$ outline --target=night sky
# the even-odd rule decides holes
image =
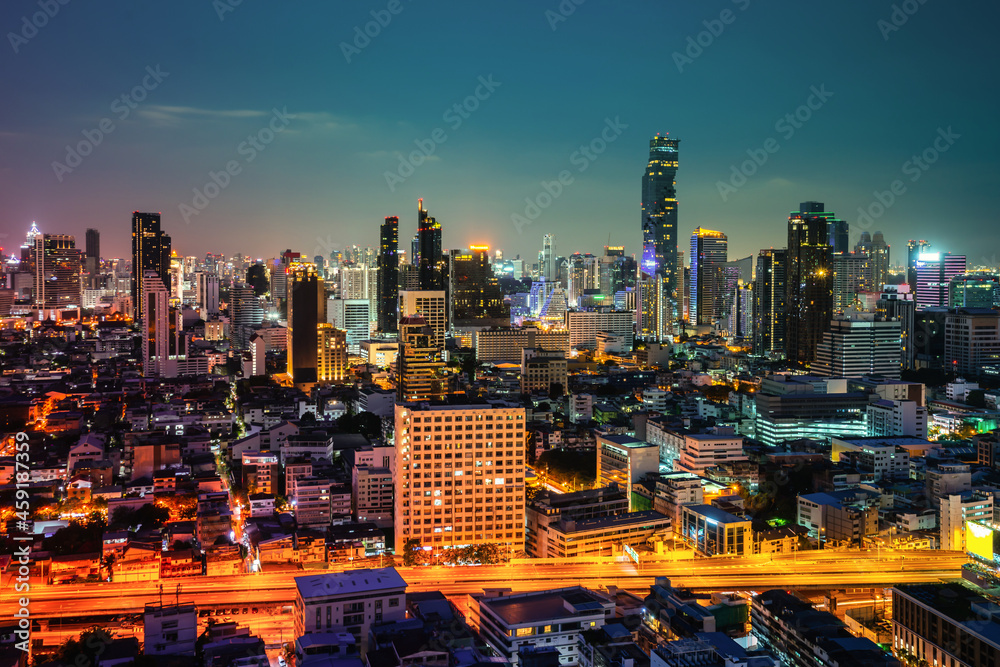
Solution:
[[[5,0],[0,7],[0,90],[0,245],[18,246],[33,219],[44,232],[75,234],[81,247],[85,227],[101,230],[103,256],[127,256],[132,210],[162,211],[164,228],[184,256],[216,252],[271,256],[287,246],[311,256],[352,244],[376,246],[383,216],[400,215],[402,248],[415,231],[417,196],[443,225],[445,248],[484,242],[534,261],[545,233],[555,234],[558,253],[595,252],[610,240],[631,254],[640,252],[640,186],[651,136],[658,132],[681,138],[678,190],[681,249],[699,224],[729,234],[731,259],[785,244],[786,215],[803,200],[820,200],[850,222],[852,245],[860,232],[858,207],[880,210],[874,192],[897,189],[894,202],[865,228],[884,231],[898,264],[908,238],[926,238],[937,249],[969,254],[970,264],[1000,264],[996,201],[998,171],[996,3],[931,0],[894,3],[866,0],[836,2],[739,0],[692,2],[584,0],[262,2],[258,0],[104,0],[41,0],[59,9],[25,27],[41,9],[38,0]],[[511,220],[563,173],[568,184],[530,224],[517,226]],[[719,193],[750,153],[768,158],[740,187]],[[418,148],[416,141],[434,152],[410,173],[399,162]],[[82,143],[86,157],[67,156],[67,146]],[[927,151],[935,164],[907,162]],[[577,152],[594,141],[601,154]]]

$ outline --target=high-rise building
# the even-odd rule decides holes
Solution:
[[[317,380],[324,383],[337,382],[343,382],[347,376],[348,368],[348,355],[347,332],[328,323],[319,323],[317,327],[316,343],[317,347]]]
[[[791,364],[808,364],[814,360],[817,347],[832,318],[833,305],[832,273],[829,265],[830,255],[828,228],[835,215],[826,211],[823,203],[810,201],[802,203],[799,211],[792,212],[788,220],[788,233],[786,299],[786,334],[785,338],[786,358]]]
[[[161,214],[135,211],[132,220],[132,290],[133,318],[137,323],[142,317],[142,295],[144,291],[145,274],[150,271],[155,272],[169,293],[171,285],[170,280],[170,271],[171,241],[169,236],[161,230]]]
[[[143,283],[144,287],[142,310],[143,316],[141,321],[143,373],[145,377],[176,377],[181,370],[179,360],[186,359],[186,339],[183,333],[183,320],[180,311],[173,309],[169,306],[169,294],[164,285],[158,280],[156,272],[148,271],[144,277]]]
[[[446,293],[442,291],[431,291],[419,290],[413,291],[405,290],[399,292],[399,304],[398,311],[400,319],[412,316],[421,316],[433,331],[433,342],[436,347],[443,350],[445,346],[445,339],[449,326]]]
[[[876,287],[873,277],[872,263],[869,255],[859,252],[846,252],[833,255],[832,260],[834,304],[834,310],[840,312],[856,306],[860,294],[875,291]]]
[[[766,355],[783,352],[785,348],[786,296],[786,273],[787,251],[783,249],[764,249],[758,254],[753,293],[753,353],[759,355]]]
[[[418,200],[418,223],[420,286],[421,290],[445,290],[445,270],[442,247],[442,226],[436,219],[430,216],[427,210],[423,206],[423,198]]]
[[[979,274],[964,274],[951,279],[949,286],[949,293],[948,306],[952,308],[992,308],[996,303],[997,290],[1000,289],[1000,283],[997,275]]]
[[[86,287],[89,289],[98,289],[101,287],[100,280],[100,234],[98,230],[93,228],[87,228],[85,237],[86,247],[84,259],[84,272],[87,277]]]
[[[845,253],[849,251],[849,226],[847,222],[843,220],[835,218],[829,218],[827,228],[828,239],[827,243],[831,248],[831,253],[836,254]]]
[[[230,338],[232,346],[236,349],[242,350],[246,348],[255,330],[260,327],[264,315],[259,298],[254,287],[244,283],[236,282],[230,287],[228,304],[230,323]]]
[[[485,318],[507,318],[510,312],[504,306],[503,295],[490,262],[489,246],[470,245],[469,252],[453,252],[448,255],[450,265],[448,271],[451,314],[451,320],[473,320]]]
[[[1000,363],[1000,311],[990,309],[960,308],[948,311],[945,322],[944,371],[967,375],[979,375],[985,365]]]
[[[839,378],[844,377],[876,376],[899,379],[902,363],[901,323],[897,321],[878,321],[871,313],[854,313],[847,316],[840,316],[832,322],[817,347],[816,358],[811,368],[816,375]]]
[[[441,399],[448,393],[447,380],[442,374],[444,363],[441,358],[442,347],[435,343],[434,331],[420,315],[406,316],[399,318],[399,351],[397,357],[397,396],[399,401],[424,401]]]
[[[264,296],[270,289],[267,267],[259,260],[247,268],[246,275],[246,283],[252,287],[256,296]]]
[[[287,371],[296,384],[318,382],[317,361],[318,350],[317,335],[318,324],[326,322],[326,303],[322,280],[313,264],[300,262],[291,265],[288,277],[288,334]]]
[[[691,265],[690,306],[692,325],[712,325],[721,314],[722,308],[721,300],[723,289],[722,265],[728,261],[728,241],[724,233],[698,227],[691,236]]]
[[[920,254],[926,253],[931,246],[926,240],[914,240],[910,239],[907,244],[907,281],[913,294],[917,294],[917,278],[916,265]]]
[[[876,313],[878,318],[884,321],[899,321],[901,329],[902,364],[904,369],[913,368],[914,356],[915,301],[908,284],[898,285],[885,285],[882,294],[876,304]]]
[[[393,474],[397,507],[395,515],[395,551],[402,554],[408,541],[412,539],[436,552],[449,547],[488,543],[500,544],[502,549],[521,549],[524,542],[525,411],[523,407],[513,407],[504,403],[458,405],[417,403],[395,405],[395,454]],[[440,454],[446,464],[451,461],[454,466],[440,470],[432,463]]]
[[[888,283],[890,262],[891,257],[890,253],[891,247],[887,244],[881,231],[876,231],[873,236],[870,249],[867,253],[871,261],[872,266],[873,288],[876,290],[881,290],[883,286]]]
[[[657,135],[650,142],[649,160],[642,180],[642,213],[643,249],[640,267],[640,334],[647,339],[660,340],[672,335],[677,313],[678,286],[677,237],[678,207],[675,178],[678,167],[679,140]]]
[[[383,333],[395,333],[398,329],[398,320],[397,309],[399,282],[399,220],[397,216],[386,217],[380,229],[380,248],[377,262],[378,270],[378,307],[377,314],[378,330]]]
[[[549,281],[554,281],[558,280],[555,250],[554,234],[546,234],[543,238],[543,245],[542,250],[539,254],[539,277]]]
[[[75,236],[60,234],[39,234],[34,238],[31,259],[31,266],[34,275],[33,282],[34,303],[41,309],[78,307],[82,305],[82,292],[81,275],[83,267],[83,252],[75,247]]]
[[[220,283],[219,276],[215,274],[201,271],[196,273],[196,285],[197,295],[196,299],[197,305],[203,312],[203,319],[207,319],[204,315],[217,315],[219,311],[219,301]]]
[[[971,583],[963,580],[955,580],[944,583],[908,584],[895,586],[892,590],[892,610],[893,648],[898,652],[905,652],[913,657],[913,663],[940,666],[964,666],[997,664],[1000,660],[1000,623],[992,611],[996,603],[992,595]],[[969,528],[980,543],[985,543],[988,558],[992,560],[992,543],[995,538],[995,529],[988,517],[985,523],[972,523]]]
[[[361,341],[370,339],[370,301],[362,299],[327,299],[327,321],[335,327],[346,331],[347,348],[349,352],[357,354],[360,350]]]
[[[951,280],[966,273],[966,257],[962,255],[954,255],[950,253],[922,253],[917,256],[915,267],[916,271],[916,302],[918,308],[949,306],[949,289]]]

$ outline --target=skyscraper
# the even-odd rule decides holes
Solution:
[[[75,237],[61,234],[39,234],[34,237],[31,260],[34,275],[33,282],[35,303],[40,309],[75,307],[82,306],[81,291],[81,275],[83,263],[82,252],[75,247]]]
[[[983,274],[964,274],[951,279],[949,286],[949,308],[991,308],[995,305],[997,292],[1000,288],[997,275]]]
[[[380,230],[380,247],[377,261],[378,277],[378,310],[377,314],[378,330],[383,333],[395,333],[398,329],[398,320],[397,309],[399,278],[398,244],[399,238],[399,219],[395,216],[385,218]]]
[[[161,230],[161,214],[135,211],[132,220],[132,290],[133,320],[137,322],[142,319],[142,298],[147,272],[155,272],[169,293],[171,284],[170,271],[171,238]]]
[[[485,318],[509,318],[509,310],[504,308],[503,295],[490,262],[489,246],[471,245],[468,252],[449,252],[449,304],[452,310],[451,320],[475,320]]]
[[[441,358],[442,347],[435,342],[435,333],[422,315],[402,315],[399,324],[399,352],[397,356],[397,397],[399,401],[425,401],[442,399],[447,392],[447,378],[442,375],[444,364]]]
[[[876,231],[872,238],[872,242],[871,251],[868,253],[872,264],[873,288],[880,291],[884,285],[888,283],[890,262],[890,246],[886,243],[882,231]]]
[[[318,382],[318,339],[318,325],[326,322],[326,303],[322,280],[313,264],[300,262],[290,265],[288,277],[287,371],[296,384]]]
[[[962,255],[954,255],[950,253],[925,253],[918,254],[915,264],[916,278],[916,303],[918,308],[935,307],[947,307],[949,303],[949,288],[951,280],[966,273],[966,257]]]
[[[910,292],[909,285],[905,283],[901,285],[884,285],[880,298],[876,304],[876,312],[879,319],[886,321],[899,321],[901,328],[901,346],[902,352],[901,359],[903,368],[908,369],[913,366],[914,358],[914,346],[915,306],[914,295]]]
[[[442,246],[442,229],[441,224],[428,214],[427,210],[423,208],[423,198],[418,200],[418,221],[420,284],[421,290],[445,290]]]
[[[263,310],[254,287],[246,284],[237,282],[232,285],[229,290],[228,310],[230,321],[230,340],[235,349],[241,350],[246,348],[253,333],[261,325],[263,318]]]
[[[142,306],[143,317],[141,321],[143,377],[176,377],[182,370],[179,365],[186,359],[186,338],[183,333],[183,319],[181,313],[169,307],[169,293],[154,271],[148,271],[144,277],[143,283]]]
[[[705,229],[698,227],[691,236],[691,264],[690,307],[692,324],[701,325],[711,325],[720,314],[721,303],[717,303],[722,294],[722,265],[726,263],[728,258],[728,243],[726,235],[721,232]]]
[[[196,280],[196,299],[197,305],[203,312],[202,319],[206,319],[206,316],[217,315],[219,311],[220,280],[218,275],[204,271],[200,271],[195,274]]]
[[[759,355],[767,355],[784,351],[786,314],[786,273],[787,251],[783,249],[762,249],[758,255],[753,293],[754,304],[753,311],[754,332],[753,353]]]
[[[678,208],[675,179],[678,166],[679,140],[656,135],[650,142],[649,160],[642,181],[642,211],[643,251],[640,266],[640,333],[648,339],[659,340],[671,335],[673,322],[676,318],[676,302],[678,294],[677,234]]]
[[[86,283],[85,287],[88,289],[96,289],[100,287],[99,283],[100,279],[100,235],[98,230],[93,228],[87,228],[85,238],[86,250],[84,258],[84,265],[83,269],[86,276]]]
[[[557,270],[554,242],[554,237],[551,233],[543,236],[543,246],[542,250],[539,254],[539,275],[549,281],[553,281],[557,280]]]
[[[445,339],[449,326],[446,293],[442,290],[429,291],[421,290],[412,291],[406,290],[399,292],[399,303],[398,312],[401,320],[406,317],[417,316],[424,318],[424,323],[432,328],[434,345],[441,349],[445,348]]]
[[[916,265],[919,255],[928,251],[931,246],[926,240],[914,240],[910,239],[907,244],[907,281],[910,286],[911,292],[917,294],[917,280]]]
[[[822,339],[822,335],[829,327],[833,310],[832,272],[829,264],[831,253],[828,229],[834,214],[825,210],[824,204],[819,202],[805,202],[800,205],[800,210],[791,213],[788,222],[787,273],[786,296],[786,359],[793,364],[808,364],[814,360],[817,346]]]
[[[816,359],[811,368],[811,372],[828,377],[857,377],[871,375],[899,379],[902,365],[901,321],[878,321],[874,313],[853,313],[849,315],[838,315],[824,334],[817,348]]]

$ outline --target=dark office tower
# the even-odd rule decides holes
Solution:
[[[885,285],[882,289],[880,298],[876,304],[876,313],[878,318],[885,321],[899,321],[901,326],[901,356],[903,370],[912,368],[914,363],[915,305],[914,295],[911,293],[907,284],[901,285]]]
[[[326,322],[326,302],[323,283],[314,264],[298,262],[290,265],[288,275],[287,291],[288,297],[287,339],[287,372],[296,384],[318,382],[318,325]]]
[[[441,224],[428,214],[427,210],[423,208],[423,200],[418,198],[418,221],[420,286],[421,290],[445,290],[442,246],[442,229]]]
[[[100,237],[98,229],[88,228],[85,235],[86,245],[86,252],[83,260],[84,284],[84,288],[89,289],[95,289],[100,287]]]
[[[817,202],[806,202],[801,204],[800,211],[792,212],[788,221],[788,228],[785,349],[787,361],[793,364],[809,364],[814,360],[817,346],[822,340],[823,334],[830,326],[833,309],[833,278],[830,264],[831,249],[828,230],[835,214],[824,211],[824,204]]]
[[[100,258],[100,234],[97,229],[89,228],[85,232],[86,252],[86,258]]]
[[[642,180],[642,213],[643,249],[640,267],[643,294],[641,299],[640,334],[646,338],[659,340],[672,334],[672,326],[677,317],[676,306],[678,294],[677,232],[678,214],[675,180],[678,167],[679,140],[658,136],[650,140],[649,161]]]
[[[419,234],[415,234],[411,240],[411,255],[409,259],[409,263],[414,266],[419,266],[420,252],[420,247]]]
[[[783,249],[765,249],[760,251],[757,259],[753,297],[753,354],[767,356],[784,352],[785,340],[786,305],[786,273],[787,251]]]
[[[691,268],[690,299],[691,323],[697,325],[711,325],[720,315],[720,300],[723,290],[722,266],[728,261],[728,243],[726,235],[721,232],[705,229],[698,227],[691,236]]]
[[[828,233],[828,243],[831,247],[831,252],[835,254],[849,252],[849,226],[846,221],[834,218],[831,218],[828,222],[827,235]]]
[[[267,268],[261,261],[258,261],[247,269],[246,280],[247,284],[253,287],[255,296],[260,297],[267,293],[270,289],[268,277]]]
[[[910,286],[912,293],[916,294],[917,290],[917,280],[916,263],[920,254],[927,252],[931,246],[926,240],[914,240],[910,239],[907,244],[907,282]]]
[[[875,290],[881,290],[884,285],[887,284],[889,278],[890,256],[890,246],[886,243],[882,231],[876,231],[872,238],[871,251],[868,253],[871,260],[874,286]]]
[[[34,277],[33,283],[35,304],[41,309],[76,307],[81,306],[81,276],[83,261],[83,252],[75,248],[75,237],[69,235],[53,234],[41,234],[34,237],[33,260],[30,265],[33,269]]]
[[[380,231],[380,243],[379,254],[377,258],[378,322],[378,330],[383,333],[393,333],[398,331],[398,319],[397,315],[399,276],[399,256],[398,252],[399,238],[399,217],[386,217]]]
[[[449,284],[449,304],[452,310],[452,321],[466,321],[487,318],[509,318],[509,307],[504,307],[503,296],[490,261],[489,246],[470,245],[469,252],[450,251]]]
[[[169,293],[171,287],[170,266],[171,244],[170,237],[161,230],[160,213],[135,212],[132,217],[132,278],[131,291],[133,314],[133,321],[141,322],[143,286],[145,272],[152,271],[158,275]]]

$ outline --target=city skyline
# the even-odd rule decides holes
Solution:
[[[768,36],[786,33],[812,10],[788,3],[763,9],[742,0],[730,6],[654,9],[654,21],[635,21],[635,13],[592,3],[556,20],[532,3],[512,3],[498,16],[488,7],[437,6],[412,12],[408,4],[356,54],[351,42],[379,8],[294,8],[275,18],[247,5],[226,12],[146,8],[88,14],[68,5],[33,37],[8,51],[4,80],[11,89],[32,91],[31,81],[76,77],[79,66],[107,73],[99,86],[74,85],[70,101],[59,85],[23,97],[2,113],[4,231],[16,237],[32,221],[82,238],[87,226],[102,230],[105,256],[126,256],[114,222],[123,210],[159,210],[183,255],[214,251],[268,257],[276,250],[270,232],[279,224],[309,257],[315,247],[374,245],[384,216],[401,215],[408,239],[412,200],[424,196],[447,231],[445,247],[485,244],[530,259],[544,233],[553,233],[568,254],[606,244],[608,220],[622,231],[612,242],[639,256],[642,231],[635,228],[638,164],[656,132],[685,138],[685,160],[678,188],[683,205],[679,234],[702,226],[727,232],[734,257],[752,255],[763,247],[783,247],[783,221],[797,201],[823,200],[853,226],[851,245],[861,230],[858,208],[879,211],[876,191],[896,200],[864,230],[881,231],[897,249],[909,238],[933,238],[943,221],[954,221],[947,250],[992,262],[994,247],[979,240],[991,220],[986,164],[997,136],[977,77],[961,64],[970,55],[987,65],[997,59],[973,33],[989,21],[948,31],[955,18],[940,8],[924,5],[897,30],[884,28],[892,9],[851,2],[811,23],[815,39],[850,40],[853,52],[781,63]],[[192,26],[206,41],[194,55],[169,46],[118,60],[97,41],[141,21],[153,34]],[[574,181],[526,227],[510,221],[566,169]],[[665,64],[653,80],[691,104],[659,104],[663,96],[614,71],[645,72],[651,57]],[[115,127],[68,173],[52,164],[68,165],[66,146],[84,141],[106,116]],[[408,31],[438,35],[440,43],[399,64],[393,43]],[[939,72],[940,94],[929,100],[916,80],[896,67],[903,61],[907,72]],[[611,122],[620,129],[593,160],[578,149],[598,138]],[[238,66],[230,54],[248,34],[265,46]],[[305,85],[280,73],[295,63],[307,77],[337,81],[336,87]],[[480,40],[462,32],[463,25],[488,17],[499,25]],[[746,54],[772,67],[774,77],[744,77]],[[58,42],[80,56],[56,69],[46,54]],[[608,38],[607,61],[591,68],[590,44],[597,35]],[[27,6],[8,5],[0,17],[15,36]],[[964,52],[922,48],[928,39],[952,40],[961,31]],[[421,97],[420,105],[383,105],[378,93],[387,87],[402,98]],[[437,72],[453,47],[469,54],[455,71]],[[496,54],[514,36],[524,43],[524,60]],[[422,144],[434,153],[411,170],[399,165]],[[568,109],[556,100],[573,99],[585,80],[597,92]],[[327,48],[310,47],[311,24],[325,25]],[[871,108],[898,108],[890,124],[866,115]],[[198,202],[194,191],[215,193],[210,172],[224,175],[217,195]],[[933,166],[911,157],[939,152]],[[243,140],[266,129],[257,149]],[[724,8],[732,13],[719,36],[719,14]],[[246,64],[229,87],[217,83]],[[223,174],[234,158],[240,173]],[[532,99],[530,118],[517,113]],[[134,109],[119,99],[135,93]],[[725,101],[742,98],[738,113]],[[734,171],[755,172],[743,183]],[[895,179],[906,191],[892,194]]]

